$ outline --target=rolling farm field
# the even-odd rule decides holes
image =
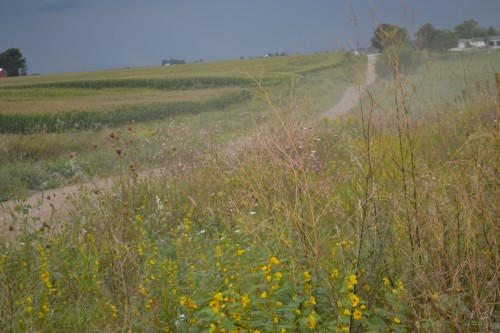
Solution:
[[[343,54],[329,54],[283,57],[176,66],[118,70],[86,73],[24,77],[0,81],[0,157],[3,161],[0,167],[0,200],[21,198],[31,191],[45,190],[72,181],[79,181],[91,176],[113,173],[116,161],[116,149],[123,149],[131,143],[109,139],[110,132],[117,131],[132,134],[136,156],[127,158],[140,160],[148,168],[160,166],[163,162],[148,163],[154,156],[164,154],[162,145],[168,144],[168,149],[176,148],[176,154],[186,153],[182,146],[202,145],[220,136],[234,136],[237,131],[248,129],[261,120],[260,116],[251,112],[258,99],[258,90],[267,89],[278,95],[289,90],[295,80],[309,81],[315,72],[327,71],[335,73],[325,81],[344,80],[338,66],[344,59]],[[176,130],[175,138],[155,145],[144,141],[155,140],[154,131],[166,131],[168,137],[174,133],[171,126],[178,127],[188,126],[187,130]],[[199,138],[197,132],[213,132],[211,137]],[[336,93],[333,88],[329,94],[330,98]],[[191,121],[185,121],[185,115],[191,116]]]
[[[367,57],[338,52],[183,65],[0,79],[0,231],[0,332],[221,332],[225,333],[350,332],[493,332],[500,329],[499,299],[500,139],[500,51],[462,53],[409,51],[393,45],[379,55]],[[65,201],[64,214],[59,211],[58,201]],[[39,195],[35,201],[27,200],[33,192]]]

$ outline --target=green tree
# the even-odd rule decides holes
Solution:
[[[13,76],[26,75],[27,71],[26,60],[22,55],[22,54],[18,48],[10,48],[0,54],[0,67],[5,69],[8,76],[12,77]]]
[[[391,46],[401,46],[405,45],[408,39],[408,33],[406,29],[393,24],[383,23],[378,26],[374,32],[374,36],[372,37],[371,42],[372,46],[381,50]]]
[[[432,24],[427,23],[420,28],[415,35],[416,37],[416,44],[419,48],[423,49],[436,50],[448,49],[454,47],[457,41],[456,35],[452,32],[448,30],[441,30],[434,28]]]
[[[500,29],[498,32],[494,27],[490,26],[487,31],[487,36],[491,37],[493,36],[497,36],[495,35],[500,34]]]
[[[455,32],[458,38],[466,38],[481,37],[482,33],[481,29],[478,25],[478,22],[473,19],[471,19],[463,22],[455,27]]]

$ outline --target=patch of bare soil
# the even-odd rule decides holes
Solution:
[[[56,229],[69,218],[70,212],[74,202],[80,194],[85,193],[95,194],[110,189],[115,180],[114,176],[82,184],[63,187],[35,193],[23,201],[14,201],[12,200],[0,203],[0,232],[4,235],[12,234],[16,235],[25,228],[31,231],[38,229]],[[143,179],[151,177],[159,177],[162,173],[163,169],[154,169],[141,172],[137,174],[138,179]]]

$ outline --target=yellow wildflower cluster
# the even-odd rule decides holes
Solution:
[[[38,315],[39,319],[43,319],[46,315],[47,314],[49,313],[49,308],[47,304],[48,303],[44,303],[41,308],[41,309],[38,313]]]
[[[315,314],[317,314],[313,311],[312,311],[308,318],[308,327],[313,330],[316,328],[316,321]]]
[[[222,293],[219,292],[214,295],[214,298],[209,304],[212,309],[214,313],[214,314],[218,314],[221,308],[222,310],[225,306],[225,304],[220,305],[222,304],[221,303],[225,301],[227,302],[228,299],[223,297]]]
[[[354,289],[354,286],[357,284],[358,280],[357,282],[357,277],[354,273],[353,275],[350,275],[348,279],[348,283],[347,288],[350,290]]]
[[[51,281],[50,274],[47,270],[47,260],[44,248],[40,244],[39,246],[38,244],[37,249],[39,253],[41,262],[40,271],[40,276],[43,281],[49,292],[49,293],[53,293],[56,289],[54,288],[52,283]]]
[[[180,304],[187,307],[192,310],[196,310],[197,308],[197,304],[193,301],[187,297],[184,296],[180,298]]]
[[[243,310],[244,309],[246,309],[246,308],[250,302],[250,299],[247,294],[243,294],[245,295],[242,295],[241,300]]]
[[[110,310],[111,314],[112,317],[114,318],[118,318],[118,312],[115,306],[109,303],[105,303],[105,308],[108,308]]]

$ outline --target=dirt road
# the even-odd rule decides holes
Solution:
[[[346,114],[359,103],[360,94],[362,94],[368,86],[375,82],[376,76],[375,70],[376,56],[378,55],[368,55],[367,66],[365,81],[361,86],[351,86],[347,88],[344,92],[340,101],[327,111],[321,114],[321,118],[326,117],[330,119],[333,119],[341,115],[345,115]]]
[[[82,184],[63,187],[35,193],[23,201],[8,201],[0,203],[0,233],[4,234],[17,234],[24,227],[22,220],[26,218],[28,227],[33,230],[46,226],[53,228],[57,228],[58,224],[65,221],[69,217],[69,213],[75,199],[82,193],[93,193],[108,189],[112,186],[114,180],[113,176]],[[141,171],[137,176],[140,179],[145,179],[151,177],[157,177],[163,174],[164,168]]]

